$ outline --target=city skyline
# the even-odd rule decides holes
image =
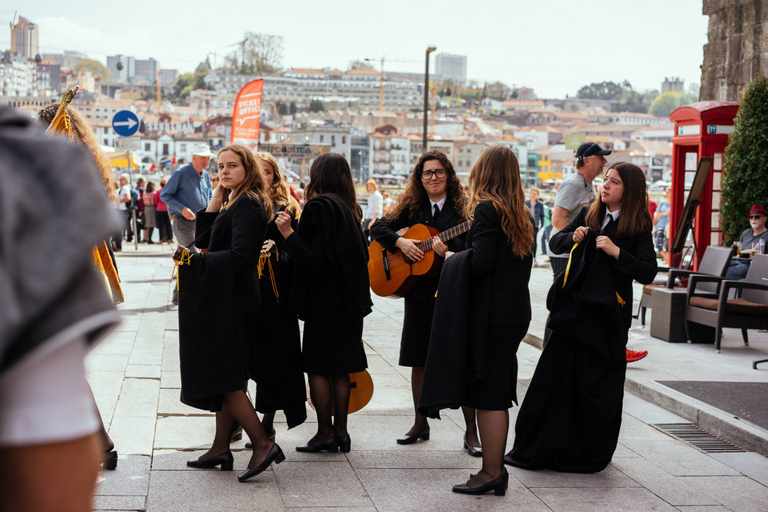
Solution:
[[[385,55],[384,71],[424,72],[424,51],[428,45],[437,45],[437,52],[466,55],[468,80],[501,81],[508,85],[532,87],[540,97],[573,97],[581,86],[596,82],[629,80],[636,90],[659,89],[665,76],[681,76],[686,84],[699,83],[707,26],[700,0],[648,0],[639,8],[637,2],[594,0],[578,8],[563,0],[535,3],[516,0],[503,5],[485,0],[473,4],[470,14],[459,2],[443,2],[437,7],[392,0],[386,8],[365,6],[343,0],[320,9],[307,2],[295,2],[290,12],[279,6],[268,4],[256,6],[241,0],[228,2],[232,9],[210,9],[207,2],[191,1],[181,11],[175,5],[137,0],[131,10],[117,14],[96,2],[81,2],[64,8],[50,0],[40,0],[31,5],[13,5],[16,11],[40,27],[40,53],[58,53],[68,50],[80,51],[105,64],[107,55],[124,54],[141,59],[156,58],[162,68],[190,72],[208,56],[218,67],[247,30],[280,35],[284,38],[283,67],[336,67],[344,70],[350,61],[369,58],[377,70],[381,56]],[[15,12],[0,9],[0,22],[9,23]],[[0,47],[10,47],[10,31],[6,29],[0,38]],[[429,30],[421,30],[425,20],[433,20]],[[251,10],[253,22],[248,21]]]

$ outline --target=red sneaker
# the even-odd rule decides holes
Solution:
[[[629,363],[638,361],[642,359],[647,356],[648,352],[646,351],[633,351],[626,348],[626,361]]]

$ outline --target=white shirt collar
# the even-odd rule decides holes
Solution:
[[[440,200],[441,201],[435,202],[430,199],[430,211],[433,212],[434,210],[434,205],[437,205],[440,211],[442,212],[445,203],[447,199],[447,195]]]
[[[610,218],[613,218],[614,222],[617,222],[619,217],[620,212],[620,208],[612,212],[609,212],[606,208],[606,214],[603,221],[602,225],[602,229],[606,227],[608,223]]]

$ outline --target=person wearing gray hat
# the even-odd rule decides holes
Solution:
[[[161,198],[168,206],[169,214],[173,216],[172,226],[178,245],[194,250],[196,212],[206,208],[212,197],[212,187],[209,175],[205,171],[209,165],[212,154],[207,144],[198,143],[193,146],[192,157],[192,162],[178,169],[171,175],[161,193]],[[174,290],[173,303],[178,303],[178,292]]]

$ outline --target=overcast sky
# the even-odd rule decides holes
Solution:
[[[39,25],[41,53],[57,53],[76,49],[105,64],[107,55],[122,54],[142,58],[155,57],[162,67],[190,72],[208,56],[219,65],[247,30],[284,36],[284,67],[335,67],[345,70],[351,60],[368,58],[377,60],[385,56],[385,70],[423,72],[425,48],[435,44],[437,51],[468,56],[468,79],[503,82],[509,85],[533,87],[539,97],[553,98],[574,95],[581,86],[594,82],[629,80],[636,90],[658,89],[665,77],[680,76],[687,84],[699,83],[708,19],[702,12],[702,0],[505,0],[443,1],[395,0],[376,2],[341,0],[250,1],[244,0],[188,1],[152,0],[111,1],[5,0],[0,7],[1,34],[0,49],[10,49],[10,23],[15,11]]]

